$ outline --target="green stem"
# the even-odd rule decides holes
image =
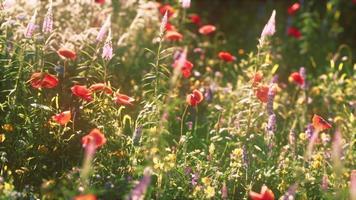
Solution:
[[[181,138],[183,134],[184,120],[186,116],[189,105],[188,107],[188,104],[185,108],[185,109],[181,118],[181,123],[180,132],[180,136]]]

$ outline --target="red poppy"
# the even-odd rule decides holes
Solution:
[[[191,22],[192,23],[198,26],[201,26],[202,21],[201,23],[201,17],[197,14],[191,14],[189,17],[189,18]]]
[[[288,9],[289,16],[290,15],[294,15],[300,8],[301,7],[300,3],[297,2],[297,3],[292,4]]]
[[[199,30],[199,33],[203,35],[209,35],[216,31],[216,27],[212,25],[206,25],[202,26]]]
[[[71,90],[73,94],[81,98],[86,101],[91,101],[92,99],[92,91],[90,90],[85,86],[80,85],[76,85],[72,87]]]
[[[186,101],[188,105],[192,106],[196,106],[203,101],[204,97],[202,93],[202,92],[198,91],[200,90],[194,89],[196,90],[193,90],[192,94],[188,94],[186,98]]]
[[[72,50],[65,48],[60,48],[57,52],[59,56],[67,59],[75,60],[77,56],[76,54],[77,53]]]
[[[168,22],[167,23],[165,29],[166,27],[166,31],[175,31],[176,30],[175,26]]]
[[[126,106],[130,106],[134,105],[131,103],[135,101],[134,98],[128,96],[123,94],[117,93],[115,98],[115,102],[118,104]]]
[[[81,195],[74,197],[74,200],[97,200],[96,196],[92,194],[87,194],[85,195]]]
[[[95,3],[102,4],[106,3],[105,2],[105,0],[95,0]]]
[[[269,87],[264,85],[259,87],[258,87],[255,92],[255,94],[260,101],[264,103],[266,103],[268,99],[268,97]]]
[[[261,84],[261,82],[263,78],[263,76],[262,72],[258,71],[259,72],[256,72],[252,78],[251,77],[253,87],[256,87],[260,82]]]
[[[263,185],[261,189],[261,192],[259,193],[255,193],[257,192],[250,191],[249,195],[251,199],[252,200],[274,200],[275,198],[274,194],[267,186]]]
[[[221,51],[223,52],[219,52],[218,56],[220,59],[225,61],[226,62],[231,62],[237,59],[228,52]]]
[[[329,123],[321,117],[315,114],[314,115],[312,119],[313,126],[315,130],[319,132],[325,130],[330,129],[332,127],[330,123]]]
[[[164,4],[166,5],[161,5],[159,9],[159,13],[160,11],[161,15],[165,15],[166,11],[167,12],[167,16],[169,17],[173,16],[173,15],[175,12],[174,8],[170,5],[168,4]]]
[[[183,39],[183,35],[176,31],[167,31],[165,36],[166,40],[171,41],[181,41]]]
[[[106,139],[104,134],[100,132],[100,130],[96,128],[95,128],[88,134],[82,137],[82,144],[83,148],[85,148],[90,144],[92,143],[96,149],[101,147],[102,146],[106,143]]]
[[[291,36],[297,39],[300,39],[302,35],[298,28],[294,27],[289,27],[287,32],[288,36]]]
[[[57,122],[57,123],[61,125],[65,125],[70,121],[71,117],[71,111],[66,111],[62,112],[53,116],[52,117],[53,120]]]
[[[292,82],[293,82],[299,85],[300,86],[302,86],[304,83],[304,79],[299,72],[293,72],[289,77],[289,81]]]
[[[183,64],[183,66],[181,66],[181,71],[183,75],[183,77],[188,78],[191,76],[191,71],[194,66],[190,61],[186,60],[185,60]],[[179,60],[179,59],[175,61],[173,65],[174,69],[176,67],[180,67],[178,66],[180,61]]]
[[[88,88],[93,92],[99,91],[103,91],[107,94],[112,94],[113,92],[111,88],[103,83],[97,83],[92,85]]]
[[[58,82],[58,78],[54,75],[49,74],[42,72],[44,73],[38,72],[36,72],[32,74],[30,80],[29,80],[32,87],[37,89],[42,88],[53,88],[57,86],[59,81]]]

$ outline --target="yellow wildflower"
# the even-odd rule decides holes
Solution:
[[[2,129],[6,131],[7,132],[12,132],[14,129],[12,125],[10,124],[4,124],[2,127]]]
[[[214,187],[210,186],[209,186],[207,187],[206,187],[204,191],[207,198],[211,198],[215,196],[215,191]]]

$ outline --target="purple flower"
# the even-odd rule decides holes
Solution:
[[[301,84],[301,88],[305,90],[306,89],[307,89],[306,75],[306,71],[304,67],[301,67],[299,71],[299,73],[303,79],[304,81],[302,85]]]
[[[322,179],[322,182],[321,187],[323,190],[327,190],[329,185],[329,180],[327,175],[325,174]]]
[[[281,200],[287,200],[294,199],[294,197],[296,193],[298,186],[297,182],[296,184],[295,182],[294,184],[290,186],[288,190],[281,198]]]
[[[228,190],[225,182],[224,181],[221,191],[222,199],[226,200],[228,197]]]
[[[166,11],[162,19],[160,26],[160,37],[162,37],[164,32],[165,32],[167,23],[168,21],[168,12]]]
[[[212,87],[207,87],[204,92],[204,96],[206,101],[209,102],[211,102],[213,98],[213,92],[211,88]]]
[[[307,139],[311,139],[312,136],[314,131],[314,128],[312,124],[308,124],[305,132],[307,137],[309,138]]]
[[[100,42],[103,41],[104,38],[110,26],[111,20],[111,15],[109,15],[104,23],[100,29],[98,34],[96,40]]]
[[[270,84],[268,92],[267,101],[267,111],[268,115],[272,115],[273,113],[273,106],[275,94],[274,88],[274,84],[272,84],[274,83]]]
[[[111,30],[109,30],[109,34],[103,47],[102,58],[108,61],[112,59],[113,55],[113,50],[111,38]]]
[[[263,30],[261,34],[260,41],[260,45],[263,46],[264,41],[267,36],[270,36],[274,35],[275,31],[275,20],[276,12],[277,11],[273,10],[272,14],[267,24],[265,25]]]
[[[276,115],[274,114],[270,114],[272,115],[269,115],[267,127],[267,130],[272,133],[275,132],[276,128]]]
[[[242,157],[244,165],[247,169],[248,165],[248,156],[246,147],[244,144],[243,149],[243,157]]]
[[[351,200],[356,200],[356,170],[352,170],[350,178],[350,190]]]
[[[182,6],[182,7],[186,9],[189,8],[190,8],[191,4],[191,0],[181,0]]]
[[[42,31],[45,33],[51,33],[53,29],[53,18],[52,5],[52,1],[50,1],[50,4],[47,12],[45,16],[42,28]]]
[[[37,10],[36,9],[28,24],[24,35],[27,38],[31,38],[35,29],[36,29],[36,25],[35,23],[37,14]]]
[[[140,181],[134,188],[131,192],[131,193],[127,199],[128,200],[136,200],[143,199],[144,196],[147,189],[150,184],[151,180],[151,170],[148,168],[147,167],[144,171],[144,175],[142,179]]]
[[[193,186],[196,186],[198,182],[199,178],[199,174],[197,172],[191,175],[192,176],[191,183]]]

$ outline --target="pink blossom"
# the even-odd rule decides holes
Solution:
[[[261,34],[260,41],[260,45],[262,45],[264,41],[267,36],[271,36],[274,35],[275,31],[275,20],[276,12],[277,11],[273,10],[272,14],[267,24],[265,25],[263,30]]]
[[[109,34],[104,45],[102,54],[102,58],[108,61],[112,59],[113,55],[113,51],[111,37],[111,30],[109,30]]]
[[[104,23],[100,29],[96,39],[97,41],[101,42],[104,38],[110,26],[111,20],[110,22],[111,18],[111,15],[109,15]]]
[[[52,5],[52,1],[50,1],[49,7],[44,19],[42,30],[45,33],[51,33],[53,29],[53,18]]]
[[[25,35],[26,38],[31,38],[36,27],[35,20],[36,22],[37,11],[36,9],[28,24],[24,35]]]
[[[191,0],[181,0],[182,7],[186,9],[189,8],[190,8],[191,4]]]

